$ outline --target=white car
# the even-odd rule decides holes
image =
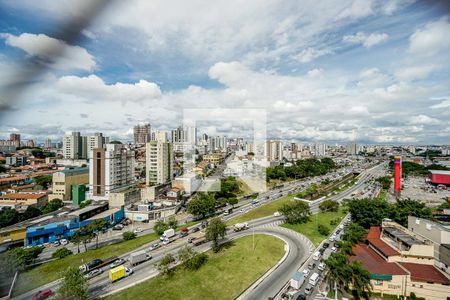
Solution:
[[[125,263],[125,260],[121,258],[120,258],[116,260],[109,265],[110,270],[111,269],[116,267]]]
[[[337,252],[337,248],[333,246],[331,249],[332,252]]]
[[[335,241],[335,237],[333,234],[329,239],[330,242],[334,242]]]
[[[103,272],[102,269],[97,269],[90,271],[90,272],[83,276],[85,276],[85,278],[89,279],[99,275]]]
[[[309,276],[310,272],[310,270],[308,269],[304,269],[303,272],[305,278]]]
[[[166,245],[170,243],[170,240],[168,239],[164,239],[162,243],[164,245]]]
[[[137,233],[139,233],[143,231],[142,228],[138,227],[135,229],[134,230],[135,235]]]
[[[133,269],[125,267],[125,276],[131,276],[129,275],[133,274]]]
[[[326,266],[325,263],[320,263],[318,266],[318,270],[323,271],[324,270]]]
[[[68,240],[66,239],[61,239],[60,242],[61,245],[67,245],[68,244]]]
[[[276,212],[275,211],[273,215],[276,217],[277,217],[281,216],[281,213],[277,211]]]

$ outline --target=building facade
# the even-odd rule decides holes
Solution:
[[[265,142],[264,155],[267,159],[269,161],[279,161],[283,159],[283,149],[282,142],[280,141],[274,141],[270,140]]]
[[[72,186],[81,185],[85,185],[89,183],[89,169],[86,167],[82,168],[77,168],[67,169],[54,173],[52,179],[52,193],[49,197],[49,200],[56,199],[60,199],[64,201],[68,201],[72,200]]]
[[[162,142],[158,141],[152,141],[146,144],[146,185],[157,185],[166,183],[171,181],[173,177],[173,162],[174,158],[173,153],[173,148],[171,143]]]
[[[149,123],[142,125],[138,125],[134,126],[133,130],[134,142],[136,144],[144,144],[150,141],[151,139],[151,125]]]

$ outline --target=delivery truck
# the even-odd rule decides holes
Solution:
[[[175,236],[175,230],[171,228],[166,230],[165,230],[163,234],[161,235],[160,240],[170,239],[171,238]]]
[[[128,276],[132,274],[133,272],[133,270],[122,265],[109,270],[109,280],[110,278],[111,282],[114,282],[120,279]]]
[[[234,231],[236,232],[248,229],[248,223],[246,222],[244,223],[238,223],[234,225]]]
[[[151,255],[148,254],[143,250],[135,252],[131,254],[130,253],[129,260],[130,264],[133,265],[133,266],[148,260],[152,258]]]

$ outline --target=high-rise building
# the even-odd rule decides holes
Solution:
[[[160,130],[152,132],[152,136],[151,140],[154,141],[168,142],[168,135],[167,131],[158,131]]]
[[[45,149],[49,149],[52,148],[52,144],[51,139],[47,138],[48,139],[45,139],[44,143],[44,147]]]
[[[144,144],[150,141],[151,139],[151,125],[149,123],[142,125],[138,125],[134,126],[134,131],[133,129],[134,135],[134,143],[137,144]]]
[[[357,144],[353,143],[349,144],[347,144],[346,149],[346,151],[348,155],[357,155],[359,151],[358,146]]]
[[[27,147],[31,147],[31,148],[35,147],[35,143],[33,139],[29,139],[28,141],[27,139],[27,145],[26,143]]]
[[[316,143],[314,147],[314,150],[315,156],[325,156],[326,154],[326,145],[322,143]]]
[[[157,185],[166,183],[171,181],[173,177],[173,148],[171,143],[164,142],[158,141],[152,141],[146,144],[146,185]]]
[[[11,133],[10,136],[10,141],[12,141],[16,147],[20,147],[21,140],[20,135],[20,134]]]
[[[283,159],[283,149],[282,142],[280,141],[274,141],[270,140],[265,142],[264,156],[270,161],[279,161]]]
[[[109,194],[115,190],[129,186],[135,183],[134,168],[135,153],[123,144],[106,144],[106,148],[97,148],[92,150],[90,154],[89,169],[89,199],[98,200],[105,200],[109,199]]]
[[[81,136],[80,132],[74,132],[65,135],[63,139],[63,154],[64,158],[69,159],[87,159],[87,138],[82,136]]]
[[[87,139],[87,150],[88,156],[91,152],[91,151],[97,148],[104,148],[107,143],[108,145],[109,141],[109,137],[105,137],[102,133],[95,133],[94,136],[88,136]]]

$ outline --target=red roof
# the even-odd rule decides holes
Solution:
[[[399,262],[402,266],[410,272],[412,281],[416,281],[429,282],[445,284],[450,284],[450,280],[448,278],[432,265],[430,265],[411,263]]]
[[[400,253],[393,248],[382,240],[380,238],[381,232],[380,227],[376,226],[377,227],[371,227],[367,235],[367,240],[373,247],[379,251],[384,255],[387,257],[400,255]]]
[[[398,275],[407,275],[408,273],[395,263],[390,263],[386,261],[381,257],[372,249],[366,245],[360,244],[355,244],[352,248],[354,255],[348,257],[350,262],[357,261],[361,263],[364,268],[368,270],[372,274]]]

